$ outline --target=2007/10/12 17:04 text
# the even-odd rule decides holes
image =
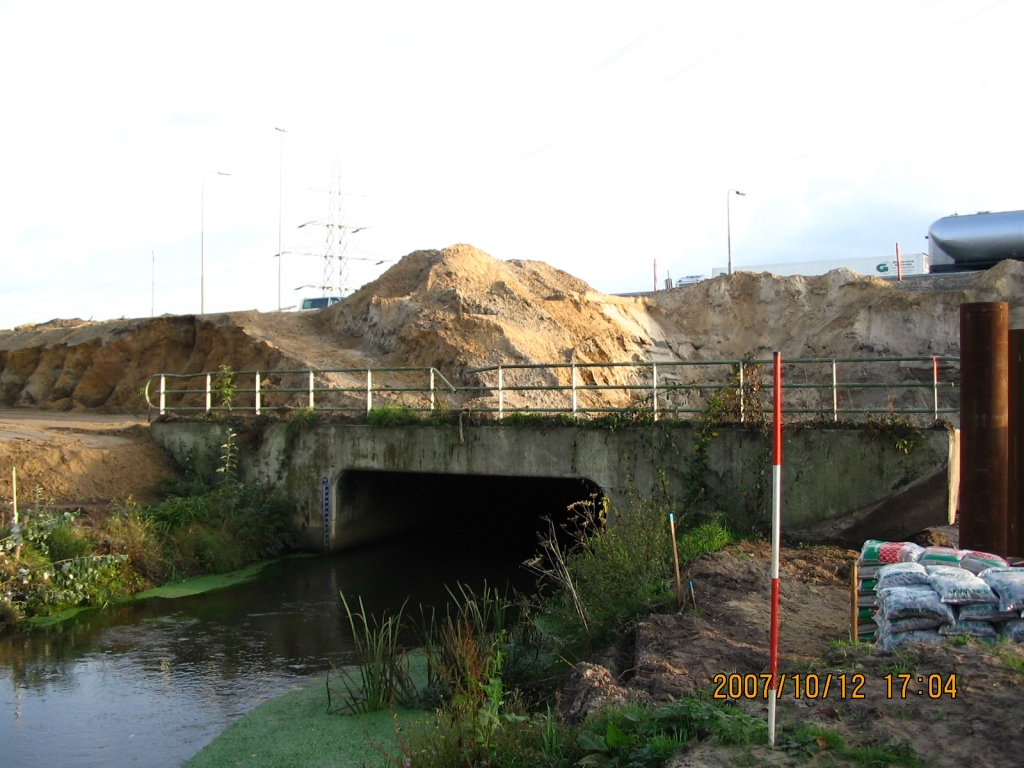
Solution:
[[[811,674],[778,675],[777,697],[781,698],[789,691],[794,698],[825,699],[830,697],[844,699],[866,699],[863,689],[866,682],[864,674],[831,674],[823,675]],[[936,673],[926,676],[914,676],[909,674],[885,675],[882,679],[886,680],[886,698],[891,699],[903,699],[916,696],[937,699],[947,696],[952,699],[956,698],[956,673],[944,677]],[[771,674],[727,674],[720,673],[713,676],[714,699],[767,699]]]

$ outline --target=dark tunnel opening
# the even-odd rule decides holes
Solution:
[[[351,470],[341,474],[337,486],[339,524],[374,533],[365,535],[366,546],[376,550],[405,551],[410,547],[434,552],[433,564],[423,563],[424,568],[443,573],[446,581],[509,583],[525,589],[536,579],[520,566],[539,552],[539,535],[548,531],[549,517],[561,533],[563,524],[572,530],[570,504],[601,495],[600,487],[588,480],[570,478],[486,476]],[[570,543],[570,537],[562,533],[562,545]]]

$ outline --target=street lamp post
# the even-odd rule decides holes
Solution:
[[[223,176],[231,176],[227,173],[218,171],[205,171],[202,176],[201,189],[201,312],[201,316],[205,314],[205,177],[210,174],[215,174]]]
[[[280,134],[279,165],[279,208],[278,255],[278,311],[282,311],[282,263],[283,259],[282,248],[282,189],[283,167],[283,141],[284,135],[287,131],[278,127],[274,127]]]
[[[739,196],[745,196],[745,193],[734,189],[727,189],[727,239],[728,261],[728,273],[730,276],[733,272],[732,265],[731,240],[731,227],[730,204],[732,194],[735,194]]]

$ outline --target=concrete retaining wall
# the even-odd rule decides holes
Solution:
[[[754,430],[723,427],[710,443],[707,460],[712,472],[701,478],[690,477],[694,442],[694,429],[654,426],[610,430],[593,428],[484,426],[464,428],[435,426],[380,428],[352,425],[320,425],[301,431],[279,422],[248,438],[239,458],[243,479],[272,483],[297,502],[296,526],[303,547],[317,551],[342,549],[412,526],[410,517],[367,508],[344,475],[352,469],[395,473],[394,482],[401,484],[401,473],[588,479],[616,504],[625,503],[631,491],[647,496],[660,487],[685,510],[684,501],[697,479],[706,482],[708,505],[729,518],[767,520],[769,515],[771,450],[770,435]],[[948,472],[952,431],[930,429],[908,455],[896,449],[896,437],[860,429],[805,429],[787,429],[784,438],[784,527],[788,530],[828,530],[827,538],[838,539],[886,501],[907,493],[919,503],[907,534],[947,522],[950,505]],[[212,476],[229,428],[225,423],[156,422],[151,433],[179,462],[190,461],[204,474]],[[899,503],[883,516],[899,530]],[[851,544],[865,532],[858,529]]]

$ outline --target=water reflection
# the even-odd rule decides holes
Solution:
[[[329,662],[340,665],[351,661],[351,638],[337,593],[362,597],[369,611],[393,611],[408,600],[411,605],[443,603],[446,585],[461,581],[479,588],[485,579],[494,585],[512,581],[522,588],[531,582],[517,567],[525,554],[520,550],[495,552],[452,539],[451,531],[428,534],[328,559],[318,557],[293,559],[268,567],[258,580],[223,591],[170,601],[155,599],[107,610],[88,612],[52,631],[15,634],[0,640],[0,741],[4,764],[22,767],[179,766],[215,736],[223,727],[261,702],[324,673]]]

